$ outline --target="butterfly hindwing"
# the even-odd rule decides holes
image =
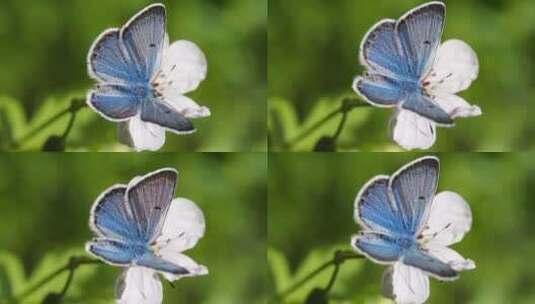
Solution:
[[[162,169],[135,180],[129,185],[126,194],[128,204],[136,224],[137,232],[147,244],[152,242],[160,233],[163,226],[163,222],[168,211],[175,192],[178,175],[175,169]]]
[[[404,56],[407,61],[409,69],[409,74],[419,79],[427,73],[434,62],[437,49],[439,47],[445,20],[445,4],[435,1],[416,8],[409,12],[399,20],[396,26],[396,30]]]
[[[354,86],[358,93],[364,97],[365,99],[378,106],[387,107],[392,107],[405,100],[407,95],[406,90],[404,90],[400,82],[392,78],[384,76],[372,74],[357,78]]]
[[[454,270],[451,266],[441,261],[418,248],[415,247],[407,251],[403,257],[403,263],[407,265],[415,267],[424,271],[440,279],[448,280],[454,279],[458,277],[458,272]]]
[[[153,123],[158,125],[178,134],[186,134],[195,132],[195,128],[191,122],[183,115],[162,101],[158,100],[152,100],[152,101],[143,103],[141,110],[141,115],[140,117],[142,121]]]
[[[374,232],[363,232],[353,238],[352,245],[360,252],[364,254],[373,260],[382,263],[388,263],[397,261],[403,253],[403,249],[396,242],[394,238],[388,235]]]
[[[106,118],[111,120],[118,121],[125,120],[138,114],[140,110],[141,99],[143,98],[134,87],[125,85],[111,84],[99,84],[89,93],[87,101],[92,108]]]
[[[446,126],[451,125],[455,122],[453,120],[449,114],[428,97],[424,95],[420,92],[418,92],[410,95],[401,105],[403,109],[409,110],[425,118],[429,119],[438,124]]]
[[[97,238],[87,243],[86,250],[94,255],[107,262],[111,264],[118,265],[128,265],[133,261],[137,254],[134,250],[132,246],[125,242],[104,238]]]
[[[165,43],[165,35],[166,17],[165,6],[161,4],[156,4],[148,7],[135,16],[125,25],[121,31],[121,39],[127,54],[132,62],[136,65],[138,77],[142,79],[148,83],[151,79],[157,68],[161,64],[163,50]]]
[[[157,256],[152,253],[147,253],[136,260],[136,265],[147,267],[159,271],[166,273],[170,273],[176,275],[188,275],[190,272],[185,268],[163,259]]]
[[[423,157],[409,164],[402,168],[391,177],[390,184],[390,189],[395,207],[401,216],[402,223],[404,231],[412,235],[416,235],[422,227],[422,223],[425,219],[438,185],[439,163],[438,159],[434,157]]]

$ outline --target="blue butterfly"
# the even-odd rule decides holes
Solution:
[[[162,169],[136,179],[127,185],[116,185],[108,189],[98,197],[91,211],[90,228],[98,236],[86,244],[86,250],[95,256],[109,264],[124,267],[132,265],[142,266],[166,273],[182,276],[190,274],[187,269],[163,259],[153,251],[152,247],[160,235],[175,192],[178,175],[177,171],[173,169]]]
[[[120,29],[109,29],[102,33],[97,39],[91,48],[87,58],[88,70],[91,77],[99,82],[88,94],[87,99],[88,105],[105,118],[112,121],[125,121],[135,116],[139,116],[142,121],[155,124],[175,133],[182,134],[193,133],[195,129],[191,122],[181,113],[168,104],[159,88],[164,85],[159,81],[163,78],[158,67],[162,64],[164,48],[168,45],[166,34],[166,13],[165,6],[161,4],[154,4],[141,11]]]
[[[439,47],[444,26],[445,16],[445,6],[442,2],[434,1],[418,7],[401,17],[398,21],[389,19],[379,22],[368,32],[362,42],[360,49],[360,61],[367,69],[367,73],[362,77],[357,77],[353,85],[356,92],[371,104],[380,107],[396,107],[414,112],[442,126],[450,126],[454,124],[454,115],[446,111],[440,106],[432,93],[427,90],[430,82],[425,79],[431,74],[437,51]]]
[[[434,157],[424,157],[407,165],[390,177],[386,176],[379,176],[373,179],[362,188],[355,201],[355,218],[362,228],[361,232],[352,240],[352,244],[356,250],[376,262],[382,264],[392,264],[399,261],[406,265],[415,267],[437,278],[444,280],[451,280],[458,277],[458,269],[430,254],[422,243],[423,239],[422,233],[426,226],[431,205],[437,189],[439,169],[439,160]]]

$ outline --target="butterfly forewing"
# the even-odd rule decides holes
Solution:
[[[385,20],[380,22],[371,29],[365,37],[361,46],[361,59],[362,63],[370,68],[370,72],[397,79],[404,79],[409,76],[408,71],[407,61],[402,52],[400,47],[398,38],[395,30],[396,22],[393,20]]]
[[[419,79],[427,73],[434,62],[437,49],[439,47],[444,25],[445,13],[445,4],[438,2],[433,2],[419,7],[411,11],[401,18],[396,26],[396,29],[404,56],[407,61],[410,75]]]
[[[382,176],[374,179],[368,183],[358,195],[356,208],[358,220],[365,225],[365,228],[376,232],[380,232],[386,234],[397,235],[402,233],[401,228],[402,227],[399,214],[396,214],[397,210],[394,210],[391,202],[388,188],[389,180],[388,176]]]
[[[421,230],[423,221],[425,220],[438,184],[439,162],[437,158],[433,157],[427,157],[414,161],[401,169],[391,177],[390,188],[396,213],[399,214],[402,225],[401,229],[414,236]]]
[[[149,243],[153,241],[159,236],[168,210],[174,195],[178,175],[176,171],[171,169],[163,169],[150,174],[134,182],[129,187],[126,194],[128,204],[136,223],[137,230],[145,242]]]
[[[137,79],[137,74],[135,66],[130,61],[124,51],[119,38],[119,29],[111,29],[102,33],[96,41],[90,51],[88,57],[88,64],[89,74],[101,82],[122,83],[126,84],[134,82],[138,82],[142,79]]]
[[[93,231],[102,237],[110,238],[120,240],[126,242],[139,241],[141,240],[140,236],[137,232],[135,219],[134,219],[127,203],[126,202],[126,193],[127,187],[124,185],[119,185],[111,188],[104,192],[97,200],[91,212],[90,225]]]
[[[121,39],[127,54],[131,61],[137,68],[138,77],[148,83],[152,78],[161,63],[163,50],[165,39],[166,14],[164,5],[156,4],[148,7],[129,21],[121,31]]]

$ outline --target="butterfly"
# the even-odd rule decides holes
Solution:
[[[428,148],[435,142],[435,126],[452,127],[455,118],[481,115],[481,110],[476,106],[472,106],[454,94],[467,88],[478,75],[477,55],[467,44],[459,40],[450,40],[441,45],[441,38],[445,22],[445,3],[434,1],[420,6],[408,12],[398,20],[385,19],[373,26],[363,39],[360,48],[360,62],[366,69],[365,74],[356,78],[353,84],[354,90],[367,102],[378,107],[395,108],[396,112],[392,121],[394,140],[406,149],[419,148]]]
[[[155,125],[178,134],[186,134],[194,132],[195,128],[188,118],[194,118],[208,116],[208,109],[200,107],[192,101],[181,95],[195,89],[206,76],[206,62],[203,54],[194,44],[186,41],[179,41],[170,46],[166,32],[166,7],[160,3],[149,6],[138,13],[120,29],[115,28],[104,31],[95,41],[88,54],[87,63],[89,75],[98,82],[88,94],[87,102],[90,107],[106,119],[116,122],[124,122],[134,118],[151,125]],[[145,127],[148,134],[158,132],[153,128]],[[151,148],[155,151],[162,143]]]
[[[90,222],[91,229],[97,237],[87,243],[86,250],[100,259],[111,265],[124,267],[132,265],[142,266],[166,273],[182,276],[190,274],[188,269],[164,259],[153,249],[162,233],[163,226],[173,198],[176,186],[178,175],[177,171],[173,169],[162,169],[139,178],[134,179],[127,185],[114,185],[98,197],[91,211]]]
[[[465,233],[469,231],[471,224],[471,212],[469,206],[458,194],[446,191],[435,195],[438,186],[439,160],[435,157],[423,157],[406,165],[391,176],[380,175],[372,179],[361,189],[355,201],[355,219],[361,228],[360,233],[352,238],[352,246],[360,253],[378,264],[393,265],[394,272],[393,278],[394,291],[400,295],[412,290],[411,294],[417,294],[417,289],[428,289],[429,283],[426,276],[430,275],[441,280],[453,280],[458,278],[460,271],[476,268],[471,260],[465,259],[447,246],[460,241]]]

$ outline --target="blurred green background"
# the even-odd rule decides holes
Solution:
[[[334,135],[339,118],[332,120],[306,139],[290,148],[283,145],[339,106],[341,97],[356,96],[351,87],[354,77],[364,71],[358,61],[358,50],[361,40],[370,27],[383,18],[398,18],[410,9],[427,1],[408,0],[402,1],[380,0],[335,0],[331,1],[315,0],[270,0],[269,4],[268,57],[268,101],[270,150],[310,150],[322,135]],[[447,5],[447,16],[443,39],[458,38],[465,41],[476,50],[480,63],[480,73],[478,78],[467,91],[460,93],[466,100],[481,107],[484,114],[480,117],[458,120],[456,127],[449,129],[439,128],[437,142],[432,149],[436,151],[517,151],[535,147],[535,120],[531,119],[535,108],[535,11],[535,1],[528,0],[448,0]],[[379,108],[367,108],[351,111],[347,124],[338,141],[338,150],[385,151],[400,150],[390,140],[388,134],[388,121],[393,111]]]
[[[0,8],[0,149],[6,150],[15,148],[12,144],[36,128],[56,113],[66,108],[71,98],[75,96],[85,98],[86,91],[93,85],[86,72],[86,57],[90,46],[100,33],[109,27],[119,27],[145,6],[156,1],[140,0],[117,1],[101,0],[49,0],[45,1],[29,0],[1,0]],[[171,0],[160,2],[166,3],[168,19],[167,30],[172,41],[184,39],[196,42],[206,55],[208,62],[208,77],[190,96],[200,104],[211,108],[212,117],[193,121],[198,130],[196,134],[188,136],[177,136],[169,133],[163,151],[253,151],[266,150],[266,62],[267,0],[215,0],[187,1]],[[115,124],[105,120],[86,107],[80,111],[73,128],[67,140],[66,150],[91,150],[120,151],[128,149],[117,142]],[[17,149],[30,150],[40,150],[47,138],[52,135],[61,135],[67,126],[68,115],[23,143]]]
[[[1,212],[0,231],[0,303],[6,303],[6,297],[19,294],[67,262],[70,256],[84,254],[84,243],[92,238],[88,225],[90,208],[99,194],[113,184],[126,183],[134,177],[164,167],[174,167],[180,172],[176,196],[192,199],[204,211],[207,227],[206,234],[192,250],[185,253],[209,268],[210,274],[202,277],[188,278],[175,282],[175,289],[165,280],[164,285],[164,303],[212,303],[217,304],[254,303],[265,303],[266,287],[266,174],[267,162],[264,155],[259,153],[241,154],[134,154],[61,154],[32,153],[28,154],[0,154],[0,208]],[[64,303],[112,303],[115,281],[121,269],[105,265],[87,265],[77,270]],[[67,277],[66,272],[19,303],[40,303],[49,292],[59,292],[65,283]]]
[[[483,304],[520,303],[535,303],[535,264],[530,262],[535,254],[535,224],[533,220],[535,189],[535,158],[534,154],[466,153],[436,155],[441,159],[441,170],[438,191],[450,190],[459,193],[470,204],[473,215],[473,227],[461,242],[452,247],[465,257],[473,259],[478,267],[473,271],[463,272],[458,281],[442,283],[432,278],[429,303],[479,303]],[[268,207],[268,232],[271,298],[278,291],[282,291],[331,258],[336,249],[350,249],[349,238],[359,230],[353,219],[353,202],[360,188],[372,177],[382,174],[390,175],[406,163],[424,155],[408,153],[401,154],[381,153],[338,154],[336,158],[323,154],[296,154],[285,153],[271,155],[269,166]],[[343,264],[338,278],[330,295],[331,303],[392,303],[380,297],[380,281],[384,267],[366,260],[352,260]],[[307,294],[315,287],[325,287],[331,275],[331,268],[287,298],[287,303],[302,303]]]

